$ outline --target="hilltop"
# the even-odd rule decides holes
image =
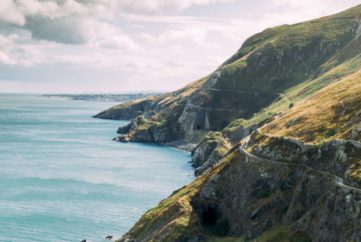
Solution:
[[[238,51],[211,74],[192,83],[180,90],[159,96],[153,96],[115,106],[95,116],[99,118],[118,119],[132,119],[131,124],[118,130],[120,134],[117,140],[124,141],[151,142],[167,143],[171,145],[189,143],[196,144],[200,142],[207,143],[207,132],[212,131],[220,132],[234,143],[281,112],[285,111],[296,103],[304,100],[322,88],[335,82],[341,78],[354,72],[360,67],[360,41],[361,28],[359,24],[360,5],[347,11],[331,16],[293,25],[284,25],[268,29],[249,38]],[[208,153],[204,157],[210,156],[214,149],[206,149]],[[220,159],[222,152],[215,156]],[[198,164],[208,161],[205,159]]]
[[[324,241],[359,241],[361,237],[361,171],[361,144],[360,140],[361,104],[361,72],[358,71],[317,92],[308,99],[299,103],[284,113],[279,115],[228,150],[225,156],[213,167],[190,184],[163,201],[155,208],[148,211],[120,241],[195,241]],[[325,102],[326,95],[336,95],[332,99],[328,97]],[[312,140],[305,134],[314,134]],[[340,128],[332,132],[327,130],[334,130],[334,125]]]
[[[155,142],[172,144],[185,143],[196,143],[192,152],[194,165],[199,176],[195,181],[177,191],[145,214],[120,241],[361,241],[361,235],[361,125],[361,5],[340,13],[307,22],[270,28],[249,38],[238,51],[211,74],[192,83],[178,91],[118,105],[97,115],[97,117],[118,119],[133,118],[129,126],[119,128],[119,141]]]

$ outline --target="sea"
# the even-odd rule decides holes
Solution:
[[[0,241],[26,242],[31,241],[58,242],[56,241],[77,242],[84,240],[88,242],[105,241],[105,237],[110,235],[118,238],[133,226],[142,214],[168,196],[175,190],[190,182],[193,178],[193,171],[188,161],[191,159],[188,153],[170,147],[153,144],[131,143],[119,143],[112,141],[118,126],[126,125],[129,121],[104,120],[92,118],[97,113],[116,104],[111,102],[95,102],[27,94],[0,94]]]

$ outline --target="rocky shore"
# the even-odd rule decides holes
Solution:
[[[132,119],[127,126],[119,128],[116,140],[123,142],[155,142],[185,149],[192,152],[192,161],[197,177],[192,183],[176,191],[169,197],[147,212],[119,241],[176,241],[180,242],[213,241],[361,241],[361,144],[361,69],[360,5],[338,14],[294,25],[284,25],[268,29],[249,38],[236,53],[209,75],[194,82],[180,90],[155,97],[149,97],[115,106],[95,116],[100,118],[121,119]]]

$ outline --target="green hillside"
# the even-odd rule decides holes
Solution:
[[[192,154],[202,173],[195,181],[179,190],[146,213],[120,241],[361,241],[361,235],[361,129],[360,125],[361,119],[361,36],[361,5],[340,13],[308,22],[271,28],[249,38],[235,55],[218,68],[215,72],[179,91],[167,94],[157,100],[151,99],[145,101],[148,105],[132,123],[121,131],[120,140],[159,142],[168,142],[180,140],[199,143]],[[129,103],[118,108],[118,112],[128,109],[133,105]],[[218,163],[210,162],[209,157],[218,157]],[[110,118],[103,114],[102,118]]]
[[[143,125],[133,125],[132,129],[125,133],[126,140],[135,141],[166,142],[183,139],[187,141],[197,141],[200,131],[219,131],[225,128],[230,133],[240,125],[254,125],[286,109],[295,103],[306,98],[321,88],[358,69],[360,65],[360,40],[358,36],[360,31],[358,18],[361,7],[359,6],[348,11],[335,15],[303,23],[291,25],[285,25],[268,29],[248,39],[236,54],[219,67],[215,72],[177,92],[167,94],[155,101],[154,98],[149,99],[139,111],[129,116],[128,109],[137,109],[137,105],[132,102],[115,107],[100,114],[96,117],[122,119],[144,114]]]

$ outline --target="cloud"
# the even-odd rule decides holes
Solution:
[[[277,7],[283,6],[287,8],[289,13],[292,13],[287,15],[298,15],[299,18],[315,18],[319,17],[323,15],[327,15],[338,12],[343,9],[354,6],[360,4],[359,0],[350,0],[346,1],[332,0],[323,0],[319,1],[309,0],[296,1],[292,0],[271,0],[271,4]]]
[[[134,13],[143,13],[147,14],[165,11],[177,11],[188,8],[194,5],[200,5],[224,2],[228,2],[231,0],[184,0],[180,1],[160,0],[147,0],[141,1],[119,0],[55,0],[51,1],[29,0],[3,0],[0,4],[0,23],[2,27],[0,33],[5,39],[8,34],[17,33],[18,36],[26,35],[18,38],[29,42],[27,49],[23,46],[19,45],[18,41],[13,41],[9,44],[0,48],[1,54],[1,63],[11,65],[21,64],[22,65],[31,65],[38,62],[42,58],[32,61],[27,57],[34,56],[41,56],[40,52],[45,50],[43,40],[60,44],[81,45],[93,48],[122,50],[125,51],[131,51],[140,50],[141,48],[129,34],[124,32],[119,24],[114,24],[114,21],[121,19],[125,14]],[[153,39],[165,44],[178,42],[178,44],[188,40],[193,43],[202,44],[206,44],[205,40],[207,31],[200,28],[193,28],[189,29],[179,28],[164,31],[158,36]],[[36,48],[40,51],[34,55]],[[180,18],[179,22],[181,22],[185,18]],[[76,58],[70,58],[72,62]],[[33,48],[29,47],[33,44]],[[175,49],[180,48],[169,47]]]
[[[28,37],[15,34],[13,34],[6,36],[0,34],[0,63],[7,65],[13,65],[30,66],[40,62],[41,54],[37,46],[32,45],[27,43],[30,41]]]
[[[15,65],[16,63],[16,61],[10,57],[10,56],[3,52],[0,52],[0,63],[2,64],[11,65]]]
[[[85,45],[94,47],[118,49],[129,49],[133,50],[138,48],[137,44],[132,39],[132,38],[123,32],[120,27],[113,24],[109,24],[106,16],[112,16],[114,11],[113,7],[117,1],[109,0],[54,0],[50,1],[30,0],[2,0],[0,3],[0,23],[2,27],[0,33],[4,34],[9,33],[19,32],[27,34],[27,31],[33,40],[44,40],[64,44]],[[5,56],[2,57],[5,61]]]
[[[138,50],[141,48],[134,41],[133,39],[126,34],[119,28],[115,26],[105,22],[94,22],[92,28],[98,31],[93,33],[93,37],[91,39],[91,45],[96,47],[105,48],[124,50]]]
[[[342,1],[336,0],[304,1],[282,0],[258,0],[252,1],[218,0],[48,0],[0,0],[0,78],[8,81],[0,83],[1,90],[5,84],[9,90],[19,88],[33,90],[46,87],[57,92],[79,90],[100,91],[96,88],[109,88],[108,92],[134,89],[173,89],[178,88],[191,81],[208,74],[238,49],[246,38],[266,28],[281,24],[297,22],[339,11],[354,4],[356,0]],[[18,80],[17,85],[12,85],[13,80]]]
[[[50,0],[46,1],[40,0],[2,0],[0,3],[0,21],[20,26],[23,26],[33,19],[38,18],[45,20],[65,19],[67,17],[82,16],[95,16],[105,18],[113,17],[119,14],[129,13],[142,14],[157,13],[167,11],[180,11],[195,5],[202,5],[220,3],[230,2],[235,0],[180,0],[176,1],[172,0],[144,0],[140,1],[132,0]]]
[[[97,14],[104,14],[104,11],[111,11],[105,7],[108,1],[93,1],[59,0],[48,1],[32,0],[2,0],[0,4],[0,21],[3,26],[8,29],[22,29],[30,32],[35,39],[45,40],[69,44],[86,44],[93,37],[96,30],[94,24],[97,20]]]
[[[56,1],[23,0],[19,1],[11,0],[2,0],[0,3],[0,21],[20,26],[24,26],[27,22],[29,17],[45,18],[52,19],[69,16],[73,14],[84,14],[86,9],[83,5],[73,0],[67,0],[62,4],[60,4]]]
[[[93,24],[93,20],[87,18],[71,17],[66,18],[62,18],[53,20],[36,18],[29,21],[28,22],[25,27],[32,33],[33,38],[41,40],[45,40],[68,44],[84,44],[88,43],[94,34]]]
[[[195,28],[189,28],[187,29],[169,30],[162,32],[158,38],[158,40],[162,43],[172,42],[179,41],[183,42],[186,41],[192,41],[196,43],[202,44],[205,43],[207,33],[207,29]]]
[[[131,0],[52,0],[48,1],[36,0],[2,0],[0,4],[0,23],[3,27],[0,32],[8,31],[12,32],[21,30],[30,32],[33,39],[38,40],[43,40],[66,44],[86,45],[97,47],[119,49],[139,49],[139,45],[137,45],[130,35],[124,32],[119,23],[116,27],[114,23],[125,16],[133,13],[139,16],[146,14],[157,14],[171,11],[181,11],[195,5],[201,5],[232,2],[233,0],[148,0],[137,1]],[[182,29],[166,30],[159,39],[164,42],[179,39],[179,40],[189,38],[192,42],[204,43],[206,32],[200,28],[194,28],[186,30]],[[186,18],[179,17],[179,22],[184,21]],[[157,18],[157,16],[152,15],[152,17]]]
[[[120,0],[118,1],[114,1],[113,4],[118,10],[122,10],[123,12],[132,13],[146,13],[146,14],[163,12],[168,11],[178,11],[183,10],[195,5],[201,5],[231,2],[235,0],[180,0],[176,1],[172,0],[144,0],[140,1],[128,0]]]

